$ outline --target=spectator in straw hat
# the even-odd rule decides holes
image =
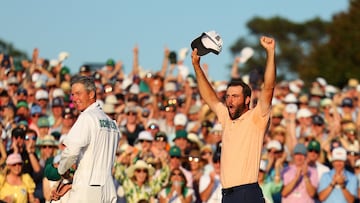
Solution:
[[[161,170],[161,174],[155,178],[153,177],[155,170],[152,166],[148,164],[143,160],[137,160],[136,163],[127,168],[121,165],[116,166],[115,171],[115,176],[116,180],[122,183],[124,190],[126,198],[126,202],[131,203],[137,203],[141,199],[154,200],[155,196],[161,189],[163,183],[169,176],[170,170],[166,162],[165,158],[161,160],[164,167]]]

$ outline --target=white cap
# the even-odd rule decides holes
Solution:
[[[185,114],[181,113],[177,113],[174,118],[174,124],[175,126],[179,125],[181,126],[185,126],[188,120]]]
[[[296,117],[297,119],[302,118],[307,118],[312,116],[312,112],[307,108],[302,108],[297,112]]]
[[[290,93],[286,95],[284,99],[284,102],[287,103],[297,103],[297,101],[298,101],[296,97],[293,93]]]
[[[47,91],[42,89],[40,89],[36,91],[35,98],[36,100],[45,99],[49,99],[49,95]]]
[[[220,123],[216,123],[212,128],[210,131],[211,133],[214,132],[221,132],[222,131],[222,127]]]
[[[248,61],[248,59],[249,59],[253,56],[254,52],[253,48],[249,47],[245,47],[241,50],[240,55],[240,63],[244,63]]]
[[[115,109],[114,104],[106,103],[104,103],[102,109],[103,107],[103,111],[107,114],[111,114],[115,113]]]
[[[321,86],[326,86],[327,84],[326,80],[325,79],[321,77],[317,77],[316,80]]]
[[[142,131],[140,132],[137,140],[140,140],[153,141],[153,137],[150,132],[143,130],[145,131]]]
[[[65,93],[64,93],[63,89],[59,88],[57,88],[53,90],[53,98],[60,97],[65,97]]]
[[[115,95],[111,94],[109,95],[107,95],[105,99],[105,103],[110,104],[118,104],[118,101]]]
[[[301,92],[301,90],[298,85],[294,82],[290,82],[289,85],[289,87],[290,91],[297,94]]]
[[[332,154],[331,161],[335,161],[338,160],[342,161],[346,161],[347,157],[347,153],[345,149],[342,147],[338,147],[332,150]]]
[[[176,84],[173,82],[167,82],[164,87],[164,91],[166,92],[171,91],[176,91]]]
[[[266,146],[267,151],[268,150],[273,148],[279,151],[282,150],[282,147],[280,142],[276,140],[272,140],[268,142]]]
[[[227,87],[227,85],[225,84],[221,84],[216,87],[216,92],[219,92],[226,91]]]

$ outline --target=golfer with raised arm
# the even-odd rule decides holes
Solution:
[[[240,202],[263,203],[265,202],[260,188],[257,182],[263,141],[270,117],[271,107],[271,103],[276,82],[275,49],[275,39],[264,36],[260,38],[260,43],[266,51],[267,56],[264,77],[264,82],[261,88],[261,92],[257,104],[254,108],[250,109],[251,95],[251,90],[249,86],[241,80],[234,79],[229,82],[226,92],[226,97],[225,104],[221,102],[213,88],[209,82],[200,65],[200,56],[210,52],[218,54],[221,49],[220,37],[213,33],[204,33],[202,38],[193,41],[192,63],[194,68],[200,93],[203,99],[216,114],[223,128],[221,160],[221,178],[223,198],[222,203],[236,203]]]

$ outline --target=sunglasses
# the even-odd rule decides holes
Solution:
[[[268,153],[274,153],[275,154],[282,153],[282,151],[268,150]]]
[[[9,166],[22,166],[22,163],[14,163],[16,164],[12,164]]]
[[[197,157],[191,157],[191,156],[187,159],[191,162],[195,161],[193,162],[198,162],[201,160]]]
[[[32,117],[36,117],[37,118],[41,117],[41,114],[33,114]]]
[[[25,140],[31,140],[36,141],[37,138],[38,137],[34,136],[29,135],[31,136],[27,135],[25,136]]]
[[[134,116],[138,114],[134,112],[129,112],[127,113],[126,114],[126,115],[130,115]]]
[[[46,146],[41,146],[41,148],[53,148],[53,146],[45,145]]]
[[[139,140],[139,143],[145,143],[143,142],[151,143],[153,141],[143,140]]]
[[[154,140],[159,141],[165,141],[165,138],[163,137],[156,137],[156,139]]]
[[[176,156],[170,156],[171,160],[173,158],[180,159],[180,157]]]
[[[142,173],[147,173],[149,171],[146,169],[136,169],[135,172],[137,173],[144,172]]]

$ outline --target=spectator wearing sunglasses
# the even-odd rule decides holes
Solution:
[[[194,191],[193,189],[186,186],[187,185],[186,178],[182,171],[179,169],[175,169],[170,173],[170,177],[168,185],[163,189],[160,191],[159,196],[159,203],[177,203],[175,202],[189,203],[193,202],[195,200]]]
[[[121,184],[124,191],[127,203],[137,203],[140,199],[154,200],[156,195],[160,192],[163,184],[168,178],[170,173],[170,169],[166,163],[167,159],[162,159],[161,161],[164,167],[161,170],[160,175],[153,177],[155,170],[152,166],[148,164],[143,160],[137,160],[136,163],[127,168],[122,165],[117,165],[115,169],[115,173],[114,175],[117,181]]]
[[[34,193],[35,188],[35,184],[32,178],[28,173],[23,173],[22,170],[23,165],[23,161],[20,154],[16,153],[12,153],[7,157],[6,164],[5,174],[0,174],[0,202],[7,202],[28,203],[26,202],[32,203],[39,202],[39,199],[35,198]]]

